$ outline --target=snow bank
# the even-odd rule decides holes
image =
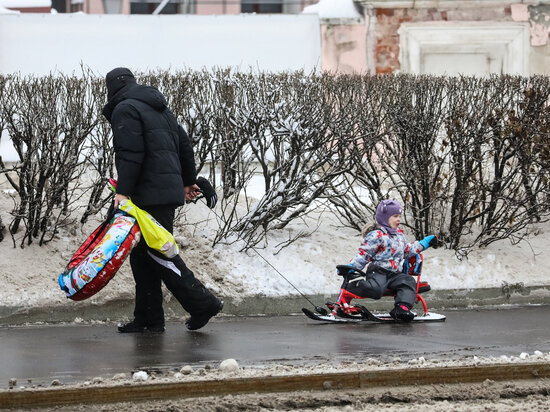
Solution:
[[[476,367],[488,365],[518,365],[535,362],[540,363],[550,362],[550,354],[536,350],[532,353],[523,353],[511,356],[464,356],[451,359],[432,358],[423,356],[407,360],[397,357],[391,360],[385,361],[370,357],[364,358],[360,357],[353,361],[339,362],[318,362],[306,365],[273,363],[266,365],[250,365],[229,369],[222,367],[224,361],[217,366],[208,364],[201,366],[184,365],[182,369],[185,373],[160,368],[156,369],[149,374],[145,371],[118,373],[111,377],[96,377],[91,380],[80,383],[66,384],[59,380],[52,382],[51,386],[63,385],[65,389],[84,387],[92,385],[111,386],[141,385],[145,382],[154,383],[168,383],[198,381],[223,381],[224,379],[273,377],[343,373],[352,373],[435,368],[466,367]],[[25,382],[21,383],[14,379],[14,383],[9,391],[33,389],[44,386]]]
[[[176,228],[176,239],[185,239],[180,255],[198,277],[217,294],[237,300],[251,296],[280,296],[297,295],[296,290],[280,274],[287,278],[304,294],[334,295],[338,292],[341,280],[335,273],[335,265],[347,263],[354,255],[361,241],[359,233],[337,225],[337,220],[325,213],[313,216],[285,231],[271,234],[266,248],[246,253],[241,252],[242,243],[212,246],[212,239],[219,223],[213,212],[200,202],[185,208],[186,223]],[[546,286],[550,277],[550,254],[546,253],[550,245],[550,224],[541,224],[528,240],[515,246],[506,240],[495,243],[486,248],[473,251],[466,260],[458,260],[453,251],[442,249],[430,249],[424,252],[423,277],[427,279],[434,290],[500,287],[505,283],[511,284],[522,283],[526,286]],[[77,224],[63,232],[53,241],[42,247],[35,244],[24,248],[14,247],[9,233],[0,244],[0,274],[4,286],[0,291],[0,306],[51,306],[71,304],[59,288],[57,278],[77,248],[97,225],[97,220],[81,227]],[[98,304],[118,299],[133,299],[134,283],[127,261],[107,287],[91,299],[91,303]],[[0,191],[0,213],[6,227],[12,219],[9,213],[13,206],[12,195],[6,184]],[[309,238],[304,238],[279,251],[278,245],[300,230],[311,230],[321,225]],[[192,222],[200,222],[195,228]]]

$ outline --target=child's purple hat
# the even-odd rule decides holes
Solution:
[[[400,203],[397,200],[391,199],[381,201],[377,208],[376,213],[376,222],[381,226],[385,228],[390,233],[395,234],[397,231],[389,226],[389,218],[393,215],[402,213],[402,208]]]

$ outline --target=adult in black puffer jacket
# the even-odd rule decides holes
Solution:
[[[134,76],[128,68],[116,68],[107,74],[108,103],[102,112],[112,125],[116,167],[118,176],[115,208],[124,199],[130,197],[135,204],[148,212],[172,234],[175,211],[177,207],[193,199],[200,193],[196,181],[196,173],[193,151],[188,137],[168,107],[165,98],[156,88],[137,84]],[[209,319],[221,310],[223,303],[208,291],[186,266],[180,256],[167,260],[164,256],[149,248],[143,240],[131,251],[130,262],[136,285],[136,302],[133,321],[118,326],[121,333],[145,332],[164,332],[163,300],[161,286],[161,280],[191,316],[186,323],[188,329],[195,330],[205,325]]]

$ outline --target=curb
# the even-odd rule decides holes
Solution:
[[[67,304],[43,307],[7,306],[0,306],[0,323],[5,326],[32,323],[50,323],[73,322],[78,318],[85,322],[96,321],[117,321],[129,318],[134,311],[134,300],[130,298],[98,303],[88,301],[74,302],[67,299]],[[541,286],[525,287],[520,284],[506,285],[500,288],[433,290],[423,295],[428,304],[429,310],[443,310],[488,307],[499,305],[550,305],[550,286]],[[222,314],[236,316],[276,316],[301,314],[301,308],[311,306],[302,296],[296,295],[277,297],[256,295],[240,299],[226,298]],[[164,306],[166,319],[180,319],[188,316],[175,299],[170,299]],[[387,311],[392,305],[391,298],[384,298],[378,301],[366,300],[362,302],[370,309],[376,311]],[[338,296],[322,295],[307,295],[308,300],[322,306],[327,301],[336,300]],[[421,311],[421,306],[417,304],[415,308]]]
[[[494,381],[534,379],[542,379],[550,377],[550,364],[533,362],[522,364],[507,364],[447,367],[434,367],[417,369],[405,368],[388,370],[304,375],[274,376],[229,379],[131,385],[119,385],[106,387],[64,388],[29,390],[11,390],[0,392],[0,409],[48,407],[65,405],[110,403],[140,401],[165,400],[169,398],[192,398],[232,394],[285,392],[338,389],[367,389],[373,387],[400,385],[425,385],[482,382],[488,379]]]

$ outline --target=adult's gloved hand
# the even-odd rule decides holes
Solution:
[[[197,178],[196,184],[199,186],[201,192],[205,198],[207,205],[210,209],[213,209],[217,203],[218,198],[216,193],[214,189],[208,180],[201,176]]]
[[[438,238],[434,235],[429,235],[420,240],[420,244],[423,246],[424,250],[428,249],[430,246],[435,247],[437,247],[439,243],[439,242]]]

